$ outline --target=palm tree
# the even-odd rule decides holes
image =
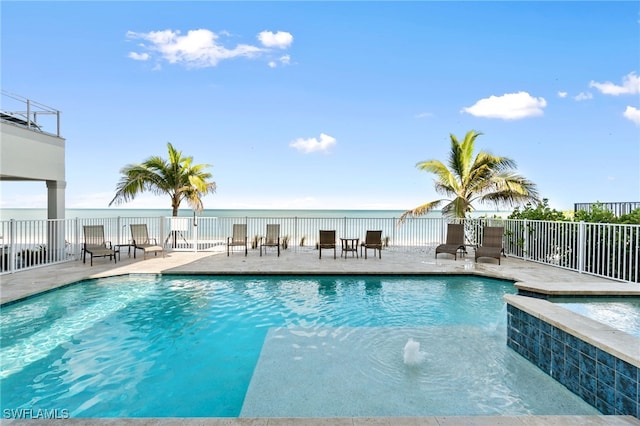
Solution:
[[[149,191],[157,195],[168,194],[171,199],[172,213],[174,217],[178,216],[178,210],[182,201],[186,200],[193,210],[201,212],[203,208],[202,195],[215,192],[217,183],[208,181],[213,175],[203,170],[211,166],[207,164],[192,165],[193,157],[183,157],[182,152],[175,149],[172,144],[168,143],[169,160],[154,155],[140,164],[129,164],[121,169],[122,176],[117,186],[115,195],[109,206],[113,204],[117,205],[134,199],[138,194]]]
[[[451,149],[448,166],[437,160],[429,160],[420,162],[416,164],[417,169],[436,174],[435,188],[438,193],[446,195],[451,199],[440,199],[428,202],[405,212],[399,218],[401,224],[407,217],[423,215],[445,203],[442,212],[444,216],[452,218],[465,218],[466,214],[473,210],[472,203],[477,201],[481,203],[491,202],[496,204],[511,205],[528,202],[539,203],[538,192],[535,184],[514,172],[516,165],[515,161],[506,157],[495,156],[485,151],[481,151],[474,157],[474,145],[477,137],[483,134],[470,130],[465,136],[463,141],[459,142],[455,135],[450,134],[451,144]]]

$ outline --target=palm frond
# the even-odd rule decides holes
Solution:
[[[512,172],[496,174],[493,179],[494,190],[483,195],[481,199],[483,202],[487,201],[510,206],[513,205],[529,202],[536,204],[540,201],[537,188],[534,183],[522,176]]]
[[[413,209],[405,211],[400,217],[398,221],[398,225],[399,224],[403,223],[406,219],[410,217],[421,216],[438,207],[442,202],[447,200],[436,200],[421,205]]]

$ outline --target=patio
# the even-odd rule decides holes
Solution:
[[[381,260],[376,257],[365,258],[346,258],[327,256],[319,260],[317,251],[310,247],[296,251],[283,250],[280,257],[270,252],[260,257],[258,250],[250,250],[247,257],[238,251],[228,256],[223,251],[213,252],[169,252],[164,256],[150,257],[146,260],[129,256],[124,250],[116,265],[107,258],[95,259],[93,268],[79,260],[2,275],[0,303],[9,302],[84,279],[126,274],[338,274],[476,274],[542,286],[546,283],[561,283],[567,291],[576,292],[595,286],[613,292],[635,290],[640,296],[640,285],[619,282],[514,258],[503,258],[501,266],[494,261],[481,259],[475,264],[472,253],[454,260],[452,256],[441,254],[435,260],[433,248],[419,249],[410,252],[391,249],[383,250]]]

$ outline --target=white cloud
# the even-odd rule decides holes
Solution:
[[[558,94],[558,97],[562,98],[566,98],[568,94],[569,93],[562,91],[558,91],[557,96]]]
[[[640,77],[634,72],[632,72],[623,77],[622,84],[621,86],[615,84],[611,82],[600,83],[593,81],[589,82],[589,87],[595,88],[604,94],[618,96],[616,95],[633,94],[640,93]]]
[[[589,92],[582,92],[580,93],[573,98],[577,101],[579,101],[588,100],[593,98],[593,95]]]
[[[282,65],[289,65],[290,63],[290,55],[283,55],[277,60],[273,60],[268,62],[268,66],[271,68],[277,68],[279,64]]]
[[[268,53],[269,49],[262,47],[246,44],[239,44],[231,48],[224,46],[221,41],[220,36],[227,36],[226,31],[218,34],[206,29],[188,30],[187,35],[182,35],[179,30],[154,31],[143,33],[128,31],[126,36],[131,39],[139,39],[147,41],[139,46],[146,52],[130,52],[129,57],[135,60],[146,60],[151,59],[152,54],[157,53],[161,59],[173,64],[179,63],[192,68],[214,67],[224,60],[241,57],[254,58]],[[282,32],[272,33],[264,31],[258,37],[264,46],[284,49],[290,45],[293,39],[290,33]],[[291,60],[286,54],[278,60],[283,64]],[[278,62],[272,61],[274,65]]]
[[[134,60],[145,61],[149,59],[150,57],[151,56],[147,53],[142,53],[130,52],[128,56],[130,58]]]
[[[513,120],[543,115],[543,109],[547,104],[546,99],[532,97],[529,93],[525,92],[503,94],[502,96],[492,96],[480,100],[470,107],[463,108],[462,111],[478,117],[494,118],[498,118],[506,120]]]
[[[628,119],[635,123],[636,125],[640,125],[640,110],[637,108],[631,106],[627,106],[625,112],[624,110],[623,116]]]
[[[279,62],[284,65],[289,65],[291,61],[291,59],[290,55],[284,55],[279,58]]]
[[[336,143],[336,139],[326,134],[322,133],[320,135],[320,140],[315,138],[311,138],[307,139],[299,138],[290,143],[289,146],[294,148],[303,153],[322,152],[326,152]]]
[[[293,41],[293,37],[290,33],[281,31],[275,33],[268,31],[263,31],[256,36],[263,46],[271,48],[274,47],[282,49],[286,49],[291,45]]]
[[[433,116],[433,114],[428,112],[424,112],[416,115],[415,118],[420,118],[418,119],[425,118],[429,118]]]

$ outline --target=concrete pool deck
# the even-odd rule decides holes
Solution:
[[[273,249],[260,257],[258,250],[250,250],[249,256],[236,252],[228,256],[223,252],[168,252],[165,257],[133,258],[124,253],[116,265],[105,258],[94,259],[94,267],[75,261],[0,276],[0,302],[4,304],[85,279],[131,274],[325,274],[417,274],[473,274],[516,281],[528,290],[558,294],[606,293],[610,295],[640,295],[640,285],[613,281],[513,258],[503,258],[500,266],[493,260],[474,262],[472,254],[454,261],[453,257],[442,253],[435,260],[433,249],[422,249],[413,251],[383,250],[381,259],[370,255],[367,259],[350,257],[334,259],[330,250],[323,250],[323,258],[319,260],[317,251],[312,248],[297,248],[297,250],[284,250],[279,258]],[[560,425],[640,425],[640,420],[630,416],[604,416],[531,416],[509,417],[476,416],[472,417],[348,418],[235,418],[213,419],[194,418],[148,419],[70,419],[48,420],[47,424],[119,424],[142,425],[328,425]],[[2,419],[2,423],[17,424],[25,421]],[[575,322],[574,314],[567,311],[568,318]],[[628,346],[628,339],[621,342]]]

